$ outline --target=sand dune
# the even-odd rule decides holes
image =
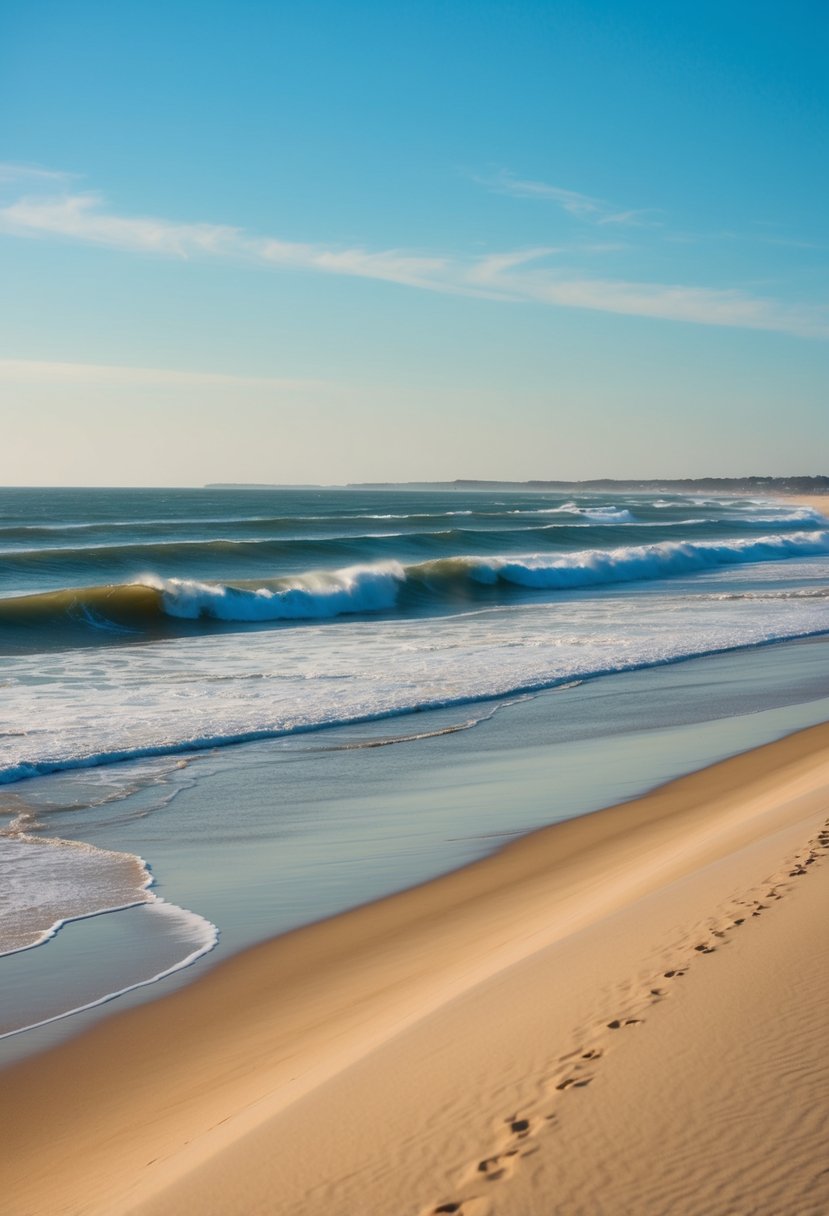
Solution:
[[[829,1073],[825,1061],[829,976],[826,962],[829,861],[829,724],[714,766],[626,804],[531,834],[457,873],[263,945],[230,960],[182,992],[112,1019],[68,1044],[5,1072],[3,1107],[15,1117],[4,1133],[3,1193],[7,1213],[173,1214],[300,1213],[347,1216],[508,1213],[818,1213],[829,1208],[829,1175],[820,1163],[829,1129]]]

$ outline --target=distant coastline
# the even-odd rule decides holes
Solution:
[[[349,483],[341,488],[358,490],[375,489],[474,490],[478,489],[547,490],[583,491],[702,492],[736,493],[741,492],[823,495],[829,493],[829,475],[798,476],[784,477],[772,476],[632,479],[599,479],[576,481],[535,479],[522,481],[475,479],[456,479],[448,481],[370,482]],[[330,488],[318,484],[250,483],[207,483],[205,489],[313,489]]]

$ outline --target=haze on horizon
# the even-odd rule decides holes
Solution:
[[[210,482],[315,483],[787,475],[829,472],[829,248],[827,124],[829,19],[820,6],[701,2],[691,8],[634,0],[617,3],[310,3],[300,6],[206,0],[202,3],[7,0],[0,12],[0,249],[2,288],[0,485],[199,485]]]

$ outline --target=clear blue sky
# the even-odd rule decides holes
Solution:
[[[829,472],[829,120],[829,13],[823,3],[460,3],[302,3],[5,0],[0,9],[0,405],[4,421],[0,484],[197,484],[208,480],[323,481],[473,477],[511,478]]]

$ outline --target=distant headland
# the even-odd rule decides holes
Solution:
[[[777,477],[772,476],[632,479],[597,479],[576,481],[535,479],[524,481],[510,481],[479,479],[457,479],[450,481],[371,482],[347,483],[345,489],[477,490],[500,489],[533,491],[556,490],[572,492],[587,491],[620,491],[706,493],[769,493],[826,495],[829,491],[829,475]],[[331,488],[318,485],[290,485],[271,483],[209,483],[205,489],[310,489]]]

